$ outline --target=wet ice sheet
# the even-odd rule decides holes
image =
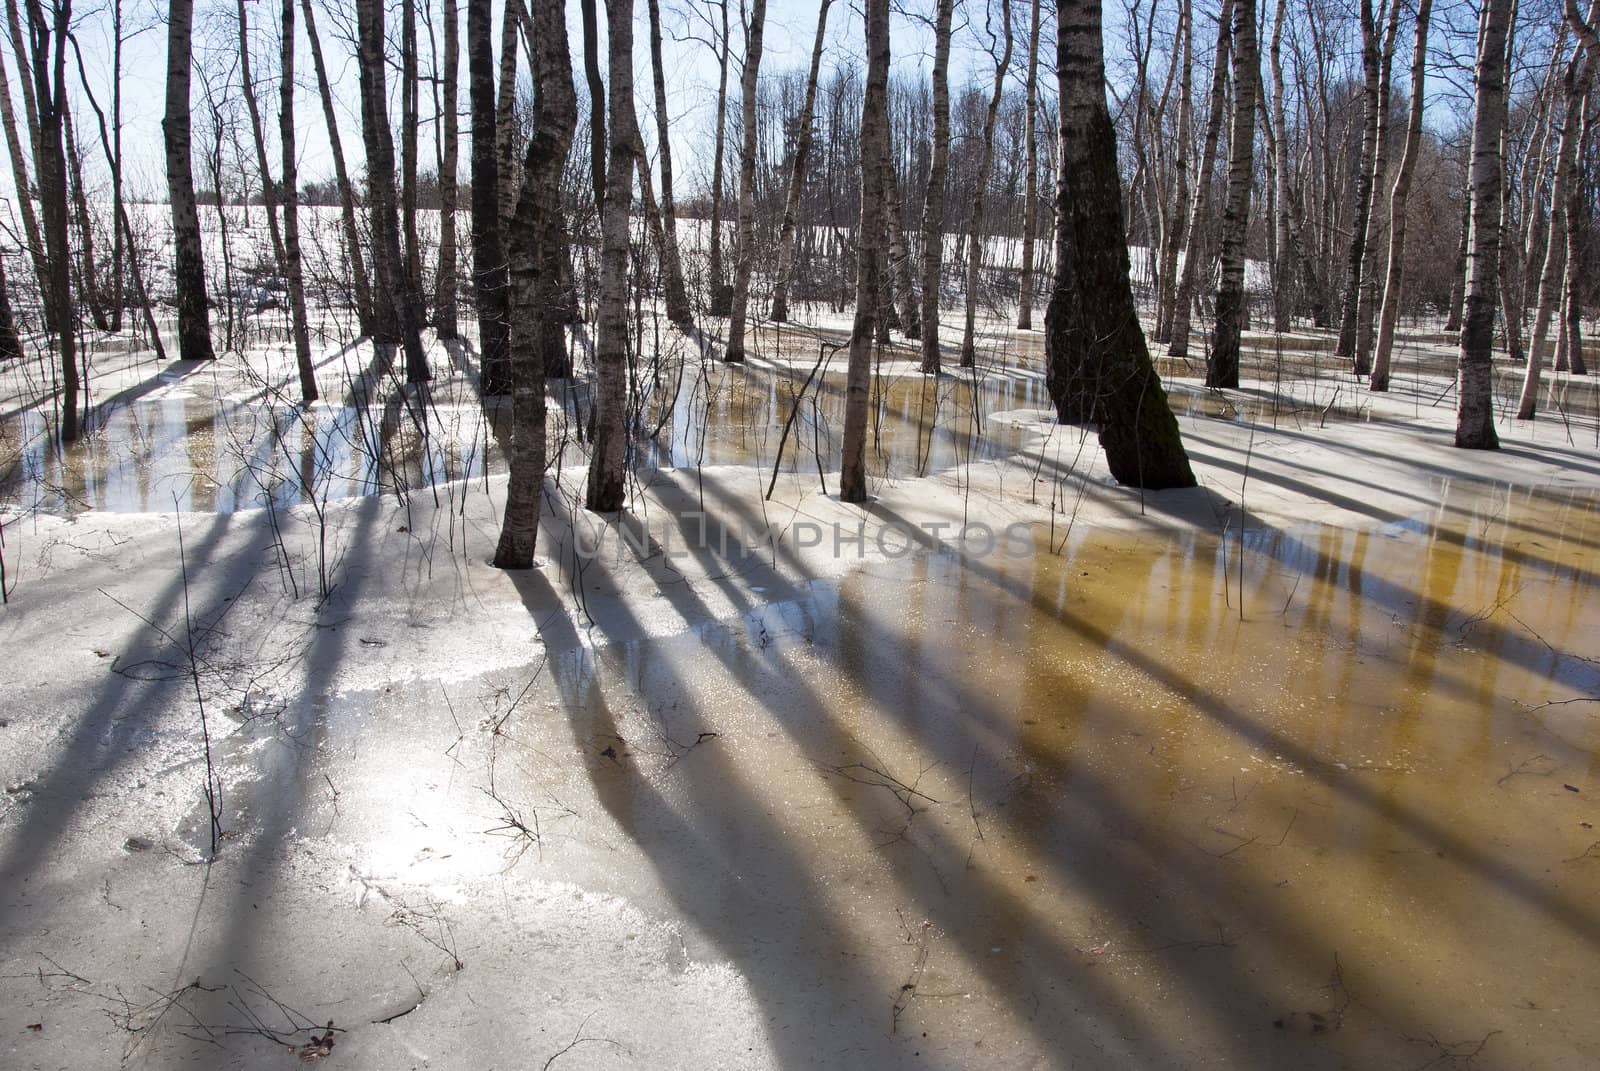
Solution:
[[[789,587],[774,603],[752,590],[734,617],[711,620],[692,585],[666,585],[656,600],[685,623],[675,636],[630,627],[622,604],[592,629],[550,612],[560,579],[543,570],[517,581],[548,654],[482,677],[333,691],[347,667],[381,651],[368,632],[319,628],[303,662],[307,696],[221,711],[226,841],[210,882],[193,866],[207,839],[190,739],[108,827],[67,831],[74,800],[42,777],[16,795],[3,827],[13,891],[7,957],[53,971],[41,952],[84,979],[29,980],[28,1015],[89,1008],[129,978],[201,980],[223,988],[184,997],[199,1023],[237,1026],[245,975],[341,1033],[338,1056],[364,1067],[425,1058],[453,1067],[548,1056],[587,1032],[581,1066],[867,1066],[1410,1067],[1475,1053],[1473,1067],[1585,1066],[1600,1045],[1590,999],[1600,983],[1594,697],[1599,696],[1595,497],[1453,486],[1436,509],[1378,528],[1247,529],[1244,539],[1192,532],[1138,538],[1079,529],[1060,556],[976,559],[938,552]],[[48,828],[106,861],[67,856],[95,881],[53,882],[22,866]],[[153,1067],[212,1058],[212,1042],[169,1027],[140,1050]],[[249,1033],[220,1043],[245,1064],[270,1066],[283,1051]],[[107,955],[131,910],[151,934],[137,961]],[[161,888],[198,902],[194,926],[171,927]],[[613,582],[599,561],[584,579],[598,597]]]
[[[650,859],[675,908],[746,972],[764,1006],[783,1008],[821,990],[843,1020],[802,1034],[786,1057],[937,1054],[957,1062],[1087,1054],[1123,1066],[1407,1066],[1483,1048],[1483,1066],[1561,1066],[1600,1044],[1589,1008],[1600,981],[1594,718],[1600,607],[1593,598],[1594,500],[1509,494],[1479,502],[1464,493],[1430,516],[1377,531],[1252,532],[1245,540],[1243,620],[1238,612],[1238,546],[1190,536],[1163,547],[1086,538],[1067,556],[999,564],[941,557],[863,573],[692,637],[569,656],[554,675],[604,806]]]

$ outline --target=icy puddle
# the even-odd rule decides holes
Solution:
[[[62,453],[50,443],[50,426],[37,410],[23,410],[0,422],[0,499],[49,512],[215,512],[327,502],[367,495],[447,494],[438,485],[504,472],[505,421],[497,405],[483,411],[465,380],[443,378],[422,394],[395,386],[351,390],[343,405],[320,403],[308,410],[284,404],[188,395],[111,402],[94,413],[91,434]],[[808,382],[805,370],[766,367],[734,368],[715,361],[660,372],[636,423],[635,450],[643,470],[737,463],[771,470],[782,451],[782,470],[813,474],[838,470],[843,422],[843,354]],[[1015,422],[989,423],[991,412],[1049,407],[1041,376],[1003,369],[933,379],[914,373],[882,376],[875,382],[867,466],[874,476],[919,476],[1014,453],[1029,437]],[[569,445],[563,465],[586,463],[574,442],[588,418],[587,387],[551,381],[551,450]]]
[[[1372,530],[1247,531],[1241,560],[1236,538],[1076,535],[1061,556],[963,558],[948,551],[865,565],[841,582],[815,581],[770,605],[754,592],[737,620],[706,622],[690,585],[661,593],[693,628],[669,639],[631,639],[625,608],[583,635],[553,616],[544,623],[547,662],[472,683],[346,695],[287,747],[234,764],[246,841],[275,830],[308,837],[305,857],[353,857],[341,896],[406,914],[433,947],[408,963],[459,954],[474,1003],[459,1044],[488,1045],[500,988],[566,959],[576,932],[600,925],[611,943],[548,983],[563,1035],[588,1010],[641,1066],[714,1066],[703,1045],[734,1066],[953,1067],[1547,1068],[1592,1066],[1600,1056],[1600,760],[1596,500],[1456,485],[1432,514]],[[437,998],[392,1028],[414,1041],[468,1013]],[[523,599],[542,620],[553,592],[544,573],[527,577]],[[543,923],[555,882],[587,916]],[[681,1021],[632,1018],[629,1002],[680,1007]],[[607,920],[616,902],[666,925]],[[596,1048],[585,1067],[625,1065]]]
[[[24,413],[0,426],[0,498],[49,512],[74,513],[89,509],[131,513],[220,512],[324,502],[375,494],[404,494],[484,474],[486,466],[503,472],[504,465],[486,440],[487,419],[475,406],[454,402],[444,405],[397,395],[383,406],[320,404],[306,410],[286,405],[245,404],[194,397],[153,399],[112,406],[98,415],[93,432],[63,452],[51,445],[48,429],[37,413]]]

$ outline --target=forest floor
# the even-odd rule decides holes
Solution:
[[[1518,375],[1501,372],[1497,452],[1456,452],[1449,341],[1435,331],[1406,334],[1392,391],[1375,396],[1336,365],[1321,335],[1253,336],[1242,390],[1205,391],[1196,366],[1162,365],[1200,487],[1144,494],[1109,481],[1093,433],[1053,422],[1039,364],[1040,336],[987,324],[977,370],[923,378],[903,348],[880,355],[868,507],[842,506],[835,493],[842,410],[843,319],[814,312],[803,326],[759,328],[748,367],[721,366],[711,336],[650,332],[631,508],[614,521],[585,515],[579,388],[552,383],[552,462],[537,570],[506,574],[489,566],[505,492],[498,409],[480,403],[471,346],[435,344],[430,387],[402,389],[371,347],[318,343],[323,404],[295,407],[292,361],[268,319],[250,347],[200,367],[102,343],[93,353],[94,434],[62,456],[48,447],[47,365],[0,368],[6,693],[0,720],[0,1064],[18,1068],[351,1066],[372,1068],[793,1067],[1580,1068],[1600,1063],[1600,832],[1600,600],[1595,597],[1600,428],[1590,380],[1561,376],[1536,422],[1510,420]]]

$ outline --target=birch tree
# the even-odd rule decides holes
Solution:
[[[433,323],[438,337],[444,341],[458,338],[458,272],[456,219],[459,195],[457,178],[459,158],[459,14],[457,0],[443,0],[443,44],[442,103],[438,116],[441,143],[439,173],[441,212],[438,263],[435,287]]]
[[[798,118],[783,217],[779,229],[776,267],[770,319],[780,323],[788,321],[788,291],[791,285],[795,252],[797,219],[804,187],[806,170],[812,143],[817,91],[828,15],[832,0],[821,0],[817,26],[801,111]]]
[[[1230,132],[1230,166],[1221,231],[1221,269],[1215,309],[1215,325],[1207,361],[1206,386],[1215,388],[1239,386],[1240,341],[1244,311],[1245,258],[1254,160],[1255,122],[1259,60],[1256,36],[1255,0],[1233,0],[1233,114]]]
[[[669,321],[682,326],[692,326],[693,314],[686,288],[676,222],[676,211],[670,130],[671,121],[665,81],[659,0],[647,0],[650,26],[650,42],[656,122],[658,164],[661,178],[660,211],[662,221],[666,311]]]
[[[758,141],[757,116],[757,87],[762,51],[766,6],[766,0],[752,0],[746,32],[741,82],[742,104],[742,138],[737,213],[736,252],[729,329],[725,360],[731,363],[743,362],[745,358],[745,340],[751,283],[755,254],[755,205],[756,157]]]
[[[355,197],[344,156],[332,91],[310,0],[300,0],[300,9],[304,18],[308,45],[313,61],[339,196],[341,216],[360,331],[363,336],[374,337],[377,328],[375,322],[376,310],[369,274],[367,270],[355,208]]]
[[[1018,330],[1031,330],[1033,326],[1035,233],[1038,227],[1038,148],[1037,125],[1038,95],[1038,60],[1041,31],[1041,0],[1031,0],[1024,109],[1025,181],[1017,326]],[[1180,158],[1187,139],[1186,132],[1179,132]],[[1188,0],[1183,0],[1180,18],[1187,19]]]
[[[1173,296],[1170,318],[1169,356],[1187,359],[1194,289],[1200,269],[1200,226],[1209,214],[1213,171],[1225,112],[1225,94],[1232,36],[1232,17],[1235,0],[1221,0],[1209,98],[1209,110],[1195,177],[1194,202],[1188,214],[1188,230]]]
[[[521,190],[511,229],[511,273],[515,302],[526,305],[530,314],[517,318],[511,345],[514,356],[513,423],[507,498],[494,562],[499,568],[528,568],[533,565],[546,457],[545,357],[539,350],[539,337],[563,318],[559,262],[547,254],[561,232],[561,176],[577,126],[577,108],[563,0],[531,0],[532,71],[535,85],[533,132],[523,161]],[[535,332],[524,338],[522,330]]]
[[[995,126],[1006,76],[1010,64],[1013,47],[1010,7],[1011,0],[999,0],[1002,27],[1000,53],[996,60],[993,87],[985,114],[967,247],[965,319],[960,354],[960,366],[971,367],[975,364],[975,321],[982,253],[982,233],[985,194],[993,158]],[[991,52],[994,39],[991,32]]]
[[[80,385],[76,343],[76,325],[72,310],[71,270],[65,153],[62,140],[63,117],[66,105],[65,54],[71,18],[71,0],[54,0],[47,11],[42,0],[28,0],[29,31],[34,92],[38,113],[36,158],[44,237],[49,267],[48,284],[43,295],[55,331],[60,362],[61,398],[58,428],[61,443],[76,441],[81,430],[77,406]]]
[[[865,460],[873,337],[882,284],[884,224],[883,211],[885,180],[882,171],[889,166],[888,103],[888,71],[890,63],[889,0],[865,0],[867,72],[860,127],[861,162],[860,233],[857,245],[857,276],[855,316],[850,337],[839,497],[845,502],[864,503],[868,496]]]
[[[1335,351],[1337,356],[1354,359],[1356,354],[1357,309],[1368,233],[1379,122],[1379,85],[1381,78],[1382,49],[1372,0],[1360,0],[1360,24],[1362,39],[1363,99],[1364,103],[1362,137],[1353,195],[1356,215],[1351,225],[1346,262],[1346,275],[1339,334]]]
[[[202,244],[192,176],[190,122],[193,0],[172,0],[168,9],[168,61],[163,126],[169,199],[174,242],[174,279],[177,301],[180,358],[187,360],[208,360],[213,358]],[[38,0],[30,0],[30,9]]]
[[[633,111],[632,42],[633,0],[610,0],[607,6],[609,89],[608,102],[609,154],[602,220],[600,279],[595,350],[596,384],[590,464],[586,493],[586,508],[595,512],[612,512],[624,508],[627,446],[627,391],[629,216],[635,169],[635,138],[627,123]]]
[[[1575,0],[1569,0],[1568,21],[1580,40],[1566,66],[1563,79],[1565,101],[1555,159],[1543,263],[1539,278],[1534,324],[1527,355],[1527,365],[1517,413],[1519,419],[1533,419],[1536,413],[1544,349],[1552,322],[1559,313],[1568,252],[1566,241],[1566,222],[1571,190],[1581,182],[1578,160],[1583,129],[1583,116],[1600,50],[1593,23],[1600,12],[1600,1],[1591,5],[1588,20],[1577,12]]]
[[[303,403],[309,405],[319,397],[311,350],[299,226],[297,160],[294,96],[295,92],[295,0],[281,0],[281,24],[279,132],[282,161],[282,180],[279,191],[283,217],[283,264],[291,311],[291,328]]]
[[[1054,284],[1046,315],[1046,383],[1062,422],[1092,420],[1100,424],[1100,439],[1112,476],[1125,485],[1155,489],[1195,485],[1177,423],[1149,357],[1132,296],[1115,133],[1106,101],[1100,0],[1057,0],[1057,74],[1060,114]]]
[[[935,51],[932,75],[933,123],[931,150],[922,221],[922,304],[921,371],[936,376],[941,370],[939,307],[943,253],[944,189],[947,175],[950,132],[948,73],[954,0],[937,0],[935,20]]]
[[[1455,446],[1470,449],[1497,449],[1499,444],[1494,425],[1491,360],[1496,306],[1502,206],[1502,172],[1501,137],[1506,119],[1506,47],[1514,0],[1484,0],[1479,22],[1470,172],[1471,192],[1471,232],[1466,273],[1466,288],[1457,375],[1458,408]]]
[[[1426,61],[1432,0],[1419,0],[1415,21],[1411,81],[1411,93],[1405,145],[1391,191],[1389,203],[1390,237],[1381,311],[1374,343],[1369,389],[1380,392],[1388,390],[1392,361],[1391,356],[1403,287],[1407,199],[1421,146],[1426,84]]]
[[[511,386],[508,358],[508,271],[499,211],[499,175],[492,7],[490,0],[466,0],[471,140],[470,170],[473,283],[480,357],[480,390],[485,396],[509,393]]]
[[[395,175],[395,153],[387,109],[383,0],[357,0],[358,46],[363,128],[367,159],[369,215],[380,285],[393,311],[404,356],[408,383],[422,383],[432,378],[419,332],[416,298],[402,256]]]

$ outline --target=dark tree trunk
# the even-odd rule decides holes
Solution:
[[[596,0],[579,0],[581,16],[583,57],[590,112],[590,150],[589,159],[592,193],[597,216],[603,213],[607,177],[606,122],[605,116],[606,98],[605,84],[600,73],[598,54],[598,25]]]
[[[441,205],[440,241],[435,292],[434,326],[439,339],[452,340],[458,338],[458,272],[456,219],[459,195],[457,177],[459,154],[458,111],[459,53],[459,15],[457,0],[443,0],[443,98],[439,118],[442,129],[439,174]]]
[[[727,78],[731,47],[728,0],[719,0],[721,15],[721,36],[719,56],[719,81],[715,123],[708,267],[709,310],[713,316],[728,316],[731,310],[732,291],[725,281],[722,251],[722,218],[726,129]]]
[[[860,128],[861,176],[860,214],[861,226],[858,240],[856,310],[850,342],[839,498],[844,502],[863,503],[868,498],[865,459],[873,334],[881,290],[883,267],[884,206],[886,183],[882,172],[889,164],[888,105],[888,74],[890,62],[889,0],[865,0],[866,46],[868,65]]]
[[[663,231],[663,259],[666,311],[670,322],[684,326],[692,325],[693,315],[683,275],[681,251],[677,231],[670,130],[669,102],[666,89],[662,45],[659,0],[648,0],[653,83],[657,131],[657,148],[661,182],[660,207]]]
[[[1207,121],[1197,168],[1194,177],[1194,200],[1188,215],[1188,231],[1173,297],[1169,320],[1169,356],[1187,359],[1194,291],[1201,266],[1201,229],[1209,213],[1213,172],[1222,126],[1231,34],[1233,0],[1222,0],[1219,16]]]
[[[1058,77],[1060,108],[1060,140],[1056,230],[1056,277],[1046,316],[1047,384],[1062,421],[1097,420],[1111,475],[1123,484],[1148,488],[1185,487],[1195,483],[1177,425],[1148,354],[1135,308],[1130,282],[1115,134],[1106,102],[1099,0],[1058,0]]]
[[[474,293],[479,332],[481,391],[485,396],[507,394],[512,387],[508,359],[508,266],[501,232],[498,199],[499,175],[496,144],[497,132],[492,7],[490,0],[467,0],[467,46],[471,119],[471,213]]]
[[[1031,10],[1024,108],[1025,176],[1018,317],[1016,326],[1020,330],[1031,330],[1033,326],[1035,237],[1038,226],[1038,176],[1037,97],[1041,4],[1040,0],[1031,0]],[[1185,126],[1180,133],[1179,161],[1181,169],[1187,131]],[[1186,0],[1179,17],[1186,20],[1188,7]]]
[[[1513,0],[1485,0],[1480,18],[1470,180],[1472,194],[1471,223],[1464,316],[1458,362],[1458,409],[1455,445],[1462,448],[1497,449],[1499,444],[1494,425],[1491,362],[1496,304],[1502,204],[1503,161],[1501,155],[1501,135],[1506,121],[1505,54]]]
[[[795,253],[798,212],[813,138],[815,104],[830,0],[821,0],[817,27],[804,96],[793,147],[787,192],[778,240],[777,263],[770,318],[779,323],[788,321],[788,293],[792,279]],[[651,0],[652,8],[658,0]]]
[[[281,12],[280,95],[280,137],[282,156],[282,182],[280,187],[284,233],[283,262],[289,294],[292,328],[302,399],[308,405],[319,397],[311,351],[308,316],[306,307],[299,225],[296,135],[294,106],[295,0],[283,0]]]
[[[69,103],[62,101],[61,112],[73,208],[79,236],[80,290],[90,313],[91,320],[97,330],[110,331],[111,325],[99,283],[97,260],[95,252],[94,226],[82,173],[81,157]]]
[[[578,120],[563,0],[533,0],[531,7],[535,101],[532,136],[523,163],[521,191],[511,229],[511,274],[514,302],[527,305],[531,314],[518,317],[512,343],[514,357],[513,424],[508,491],[501,533],[493,563],[502,568],[527,568],[533,566],[546,458],[545,360],[539,349],[542,336],[552,328],[560,332],[562,294],[557,262],[547,252],[559,240],[561,216],[560,180]],[[534,333],[527,338],[519,333],[525,329]]]
[[[1354,358],[1356,353],[1357,313],[1364,261],[1374,176],[1373,163],[1376,155],[1379,120],[1379,86],[1381,74],[1381,48],[1372,0],[1360,0],[1364,102],[1361,150],[1353,194],[1355,210],[1346,260],[1346,280],[1336,352],[1339,357]]]
[[[939,375],[942,361],[939,339],[939,306],[943,253],[944,192],[947,175],[950,133],[949,126],[948,71],[954,0],[937,0],[935,23],[935,53],[932,72],[933,125],[931,150],[922,221],[922,302],[921,371],[926,374]]]
[[[305,19],[307,38],[316,74],[321,105],[329,142],[340,199],[341,216],[351,271],[351,280],[359,326],[362,336],[373,337],[377,334],[376,308],[356,214],[356,199],[345,161],[331,86],[323,57],[310,0],[300,0],[301,11]]]
[[[203,254],[190,157],[190,81],[191,77],[193,0],[173,0],[169,5],[168,61],[165,116],[163,120],[169,197],[174,239],[174,279],[177,295],[179,346],[182,360],[213,360]]]
[[[407,382],[422,383],[431,378],[419,331],[417,296],[413,293],[402,256],[395,177],[395,153],[387,112],[386,74],[384,60],[384,17],[382,0],[357,0],[361,89],[364,137],[367,151],[370,223],[382,290],[387,294],[394,312],[405,357]]]
[[[734,279],[729,314],[730,319],[725,360],[734,363],[745,361],[745,339],[751,282],[755,255],[755,206],[756,156],[758,149],[757,111],[757,92],[765,22],[766,0],[753,0],[746,30],[745,50],[741,82],[742,136],[737,211]]]
[[[1215,326],[1207,362],[1206,386],[1216,388],[1236,388],[1239,384],[1240,341],[1245,309],[1244,271],[1254,159],[1255,119],[1259,62],[1255,23],[1255,0],[1234,0],[1233,21],[1233,116],[1230,134],[1230,161],[1228,185],[1222,223],[1221,274],[1217,296]]]
[[[595,350],[596,376],[594,427],[585,507],[594,512],[610,512],[622,509],[626,502],[627,396],[629,216],[635,168],[635,133],[626,121],[633,113],[632,44],[633,0],[610,0],[607,7],[609,48],[609,154],[602,226],[601,272]]]

